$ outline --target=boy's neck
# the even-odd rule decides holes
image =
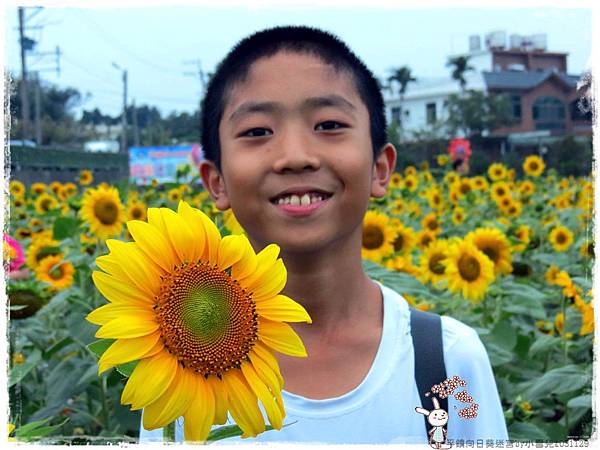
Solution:
[[[282,252],[281,256],[287,269],[287,283],[283,293],[303,305],[313,320],[313,324],[294,324],[294,328],[300,333],[304,330],[312,334],[331,331],[347,323],[354,323],[361,318],[366,319],[381,308],[381,302],[373,302],[373,297],[381,298],[378,286],[366,275],[362,266],[360,246],[345,246],[340,248],[330,249],[314,254],[287,254]]]

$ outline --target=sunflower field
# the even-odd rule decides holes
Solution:
[[[486,174],[469,177],[452,172],[446,155],[439,155],[434,168],[425,162],[393,174],[386,198],[373,200],[363,222],[363,258],[367,274],[400,293],[417,308],[455,317],[477,330],[489,354],[500,394],[511,440],[564,441],[571,437],[589,438],[593,427],[592,406],[594,315],[592,302],[593,234],[593,180],[589,177],[561,177],[555,172],[546,170],[543,159],[533,155],[523,161],[522,174],[499,163],[490,165]],[[95,259],[109,252],[105,239],[132,240],[124,224],[129,220],[146,220],[148,208],[165,207],[176,210],[181,199],[213,218],[223,236],[245,232],[230,211],[219,212],[198,180],[138,186],[125,182],[94,185],[93,174],[84,170],[74,182],[25,185],[14,178],[10,183],[10,214],[4,236],[4,256],[9,314],[9,439],[67,444],[137,442],[141,413],[121,404],[121,392],[136,363],[121,364],[98,375],[98,357],[106,349],[95,335],[98,327],[84,318],[107,302],[92,282],[92,272],[99,270]]]

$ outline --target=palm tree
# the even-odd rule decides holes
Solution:
[[[398,84],[398,93],[400,96],[400,117],[402,117],[402,106],[404,98],[405,93],[409,83],[413,82],[418,80],[412,76],[411,69],[406,65],[399,68],[392,69],[392,74],[388,77],[388,81],[390,88],[394,82]]]
[[[453,66],[452,75],[453,79],[459,82],[462,91],[465,91],[466,81],[464,77],[465,72],[475,70],[473,66],[468,65],[469,56],[457,56],[459,57],[450,58],[446,64],[447,67]]]

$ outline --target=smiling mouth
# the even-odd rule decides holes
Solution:
[[[282,194],[276,197],[271,199],[270,202],[276,205],[307,206],[314,204],[320,203],[330,198],[332,194],[322,192],[312,191],[311,192],[299,193],[290,193]]]

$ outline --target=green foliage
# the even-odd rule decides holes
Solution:
[[[451,134],[455,135],[460,132],[469,138],[481,136],[485,132],[489,132],[502,126],[509,125],[512,119],[510,107],[510,102],[506,96],[490,94],[475,90],[469,90],[463,93],[450,95],[447,100],[447,106],[448,114],[447,125]]]

